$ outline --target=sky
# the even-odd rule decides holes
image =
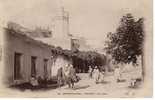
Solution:
[[[149,15],[150,17],[152,4],[151,0],[13,0],[12,2],[9,0],[0,0],[0,10],[1,14],[0,19],[5,22],[10,21],[12,21],[20,24],[28,28],[33,28],[37,26],[45,27],[52,27],[53,23],[52,22],[53,17],[57,14],[60,9],[61,6],[64,6],[65,10],[69,11],[70,17],[70,33],[82,36],[86,38],[89,44],[97,48],[103,46],[105,39],[106,41],[106,36],[108,32],[114,32],[118,26],[120,18],[127,13],[131,13],[137,18],[143,17],[147,19]]]

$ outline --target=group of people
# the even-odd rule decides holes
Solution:
[[[89,71],[88,69],[89,75],[89,77],[94,79],[95,83],[98,84],[99,82],[103,82],[104,80],[104,70],[103,70],[97,66],[94,67],[94,68],[90,66],[89,67]]]
[[[57,82],[60,89],[61,85],[66,84],[68,84],[69,89],[70,88],[74,88],[74,83],[78,82],[79,81],[77,75],[76,74],[75,67],[74,69],[72,64],[68,64],[64,67],[60,67],[58,70],[57,75]]]
[[[67,84],[68,84],[69,89],[70,88],[74,88],[74,83],[78,82],[80,79],[76,74],[75,68],[74,68],[72,64],[67,64],[66,66],[62,67],[59,68],[57,72],[57,79],[58,87],[60,88],[62,85]],[[89,78],[93,79],[96,84],[104,82],[105,72],[104,68],[100,66],[94,66],[96,67],[89,66],[89,71],[88,69],[89,74]],[[114,71],[114,75],[116,82],[119,82],[121,79],[121,75],[120,68],[118,67],[116,67]]]
[[[94,80],[96,84],[100,82],[104,82],[105,72],[106,71],[102,69],[103,67],[96,66],[94,67],[89,66],[89,71],[88,69],[89,75],[89,77],[93,79],[94,79]],[[117,66],[114,71],[114,77],[116,81],[116,82],[120,82],[121,80],[122,75],[119,67]]]

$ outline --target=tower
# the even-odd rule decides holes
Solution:
[[[63,7],[62,6],[60,10],[59,10],[57,15],[54,19],[54,27],[53,34],[53,38],[64,39],[65,39],[69,38],[68,33],[69,35],[69,13],[63,9],[65,8]]]
[[[57,13],[55,18],[54,16],[53,23],[54,21],[53,30],[52,37],[50,38],[51,40],[50,39],[51,43],[55,46],[58,46],[64,49],[71,49],[70,40],[71,42],[69,34],[69,13],[66,11],[65,11],[63,6],[61,6],[60,8],[59,6]]]

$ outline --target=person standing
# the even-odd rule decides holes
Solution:
[[[58,69],[57,76],[57,83],[59,88],[61,88],[61,86],[63,83],[63,71],[62,67]]]
[[[116,80],[116,82],[120,82],[121,78],[121,76],[120,69],[117,65],[114,72],[114,76]]]
[[[91,66],[89,66],[89,70],[88,71],[90,79],[91,77],[92,79],[92,74],[93,70]]]
[[[78,80],[76,78],[76,74],[75,69],[74,69],[72,64],[70,64],[69,79],[69,80],[71,84],[71,88],[74,88],[74,83]]]
[[[104,82],[104,71],[100,71],[100,74],[99,77],[100,75],[99,80],[101,83]]]
[[[63,69],[64,74],[65,84],[68,84],[69,88],[71,87],[71,84],[69,76],[70,70],[70,66],[67,64]]]
[[[99,77],[100,73],[98,67],[96,65],[93,72],[94,76],[94,78],[96,85],[99,81]]]

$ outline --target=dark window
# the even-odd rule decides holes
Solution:
[[[19,53],[15,53],[14,60],[14,79],[16,80],[21,78],[20,70],[21,68],[21,55],[23,54]]]
[[[47,78],[47,69],[48,59],[44,59],[44,78]]]
[[[35,77],[36,75],[36,57],[32,56],[31,59],[31,77]]]

